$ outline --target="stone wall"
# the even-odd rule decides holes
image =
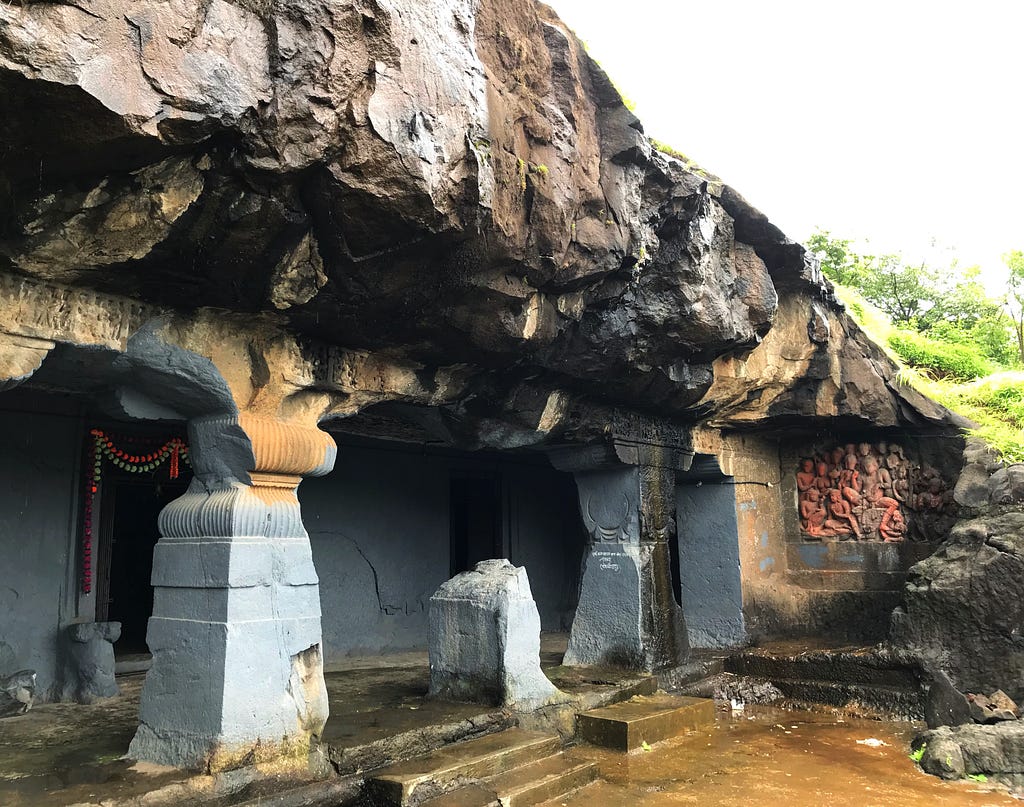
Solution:
[[[305,480],[298,490],[320,580],[324,642],[327,663],[357,654],[426,649],[428,599],[450,575],[448,485],[452,471],[499,472],[504,490],[503,521],[504,540],[513,564],[526,566],[545,630],[564,630],[570,625],[583,540],[571,478],[547,467],[543,459],[518,459],[425,450],[421,447],[396,443],[354,444],[339,436],[339,452],[334,472],[325,478]]]
[[[798,494],[796,478],[800,458],[807,453],[807,443],[780,442],[777,438],[749,433],[735,433],[721,437],[698,432],[697,449],[716,455],[727,478],[734,503],[745,634],[750,642],[791,637],[818,637],[836,641],[876,641],[885,637],[892,611],[899,603],[908,568],[934,551],[936,543],[914,541],[888,542],[812,538],[801,532],[798,516]],[[960,444],[959,440],[906,437],[907,452],[916,462],[932,464],[952,475],[959,466],[949,460]],[[721,558],[727,550],[708,537],[703,549]],[[683,571],[685,597],[687,569]]]
[[[0,595],[0,676],[26,667],[37,671],[37,699],[44,700],[60,697],[59,636],[61,627],[74,618],[79,586],[76,571],[76,541],[79,526],[76,483],[81,460],[82,425],[75,402],[55,396],[42,397],[14,391],[0,395],[0,554],[3,558]]]
[[[692,481],[679,473],[676,488],[676,508],[681,600],[686,622],[690,646],[694,648],[712,648],[742,646],[746,640],[742,601],[743,596],[737,532],[736,492],[732,480],[724,477],[712,480]]]

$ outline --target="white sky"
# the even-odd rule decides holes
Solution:
[[[648,134],[677,148],[732,185],[794,240],[803,241],[818,224],[838,236],[868,241],[875,252],[901,251],[910,258],[926,255],[934,238],[948,257],[952,248],[962,265],[980,264],[990,289],[999,291],[1003,252],[1024,248],[1024,3],[1019,0],[858,1],[816,0],[687,0],[677,3],[654,0],[548,0],[635,105]]]

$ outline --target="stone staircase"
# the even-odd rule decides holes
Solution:
[[[477,739],[444,747],[428,754],[381,769],[367,780],[366,790],[372,804],[382,807],[519,807],[525,807],[567,794],[597,778],[597,764],[588,761],[572,760],[565,755],[558,735],[513,728]]]
[[[583,753],[564,753],[559,735],[513,728],[498,733],[447,746],[427,754],[376,771],[366,780],[365,795],[373,807],[527,807],[558,799],[598,779],[598,766]],[[714,704],[710,700],[660,694],[643,696],[579,714],[577,722],[578,739],[586,743],[628,752],[714,723]]]

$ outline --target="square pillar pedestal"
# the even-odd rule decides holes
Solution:
[[[306,756],[313,736],[319,734],[327,718],[327,692],[323,681],[319,592],[308,536],[302,524],[296,489],[303,475],[319,475],[332,469],[336,449],[332,439],[318,429],[237,415],[229,415],[193,420],[189,428],[194,477],[186,494],[164,508],[159,521],[161,537],[155,550],[153,567],[154,607],[146,638],[154,658],[142,692],[139,727],[128,756],[189,769],[218,770],[287,755]]]

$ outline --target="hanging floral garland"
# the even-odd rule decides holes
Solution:
[[[142,438],[118,437],[97,429],[91,429],[90,434],[92,441],[89,447],[85,484],[84,508],[82,590],[87,595],[92,589],[93,504],[100,485],[104,460],[130,473],[152,472],[168,462],[168,477],[176,480],[180,474],[180,462],[190,464],[188,446],[180,437],[173,437],[156,448],[152,448],[154,440]],[[147,444],[150,448],[141,451],[139,445],[135,445],[128,451],[118,444]]]

